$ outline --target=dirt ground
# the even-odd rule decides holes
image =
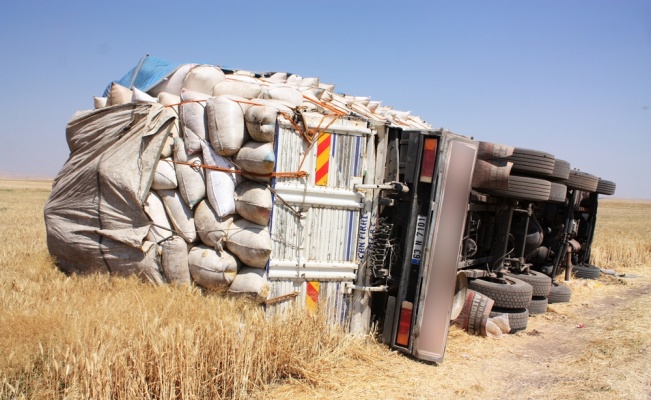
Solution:
[[[370,372],[369,362],[352,363],[332,373],[331,381],[323,380],[316,385],[302,385],[299,381],[283,384],[266,392],[263,398],[276,399],[308,398],[319,399],[335,398],[426,399],[651,399],[651,280],[649,269],[641,269],[636,278],[618,278],[604,275],[598,280],[574,280],[567,283],[573,290],[571,303],[549,305],[547,313],[530,317],[527,330],[498,339],[473,336],[453,327],[449,335],[445,361],[439,365],[424,364],[387,350],[380,363],[374,360],[376,373]]]

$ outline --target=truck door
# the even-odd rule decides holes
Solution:
[[[457,266],[477,150],[477,143],[467,138],[444,131],[403,131],[393,130],[392,135],[395,145],[391,148],[399,180],[408,184],[409,191],[395,198],[383,212],[384,217],[393,224],[393,233],[399,252],[396,263],[388,268],[388,281],[389,291],[385,299],[383,336],[385,341],[398,350],[412,355],[421,360],[439,362],[443,359],[457,277]]]

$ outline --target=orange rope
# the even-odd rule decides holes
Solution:
[[[249,175],[259,177],[292,177],[301,178],[307,176],[307,172],[303,171],[289,172],[275,172],[268,174],[261,174],[253,172],[241,170],[235,170],[227,168],[206,165],[187,162],[177,161],[172,162],[176,164],[187,165],[193,167],[200,167],[204,169],[218,171],[227,173],[231,173],[243,175]]]
[[[303,95],[303,98],[308,101],[314,104],[322,107],[327,109],[340,116],[344,116],[348,114],[348,113],[342,111],[330,105],[317,100],[315,100],[307,96]]]

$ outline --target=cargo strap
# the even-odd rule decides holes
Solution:
[[[273,177],[296,178],[300,178],[305,177],[308,175],[306,171],[286,172],[275,172],[267,174],[263,174],[251,172],[243,170],[234,170],[232,169],[202,164],[178,161],[172,161],[176,164],[186,165],[192,167],[201,168],[209,170],[218,171],[227,173],[231,173],[243,175],[248,175],[258,177],[265,177],[269,178]]]

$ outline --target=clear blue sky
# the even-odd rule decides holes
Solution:
[[[0,79],[2,156],[0,160],[0,174],[54,176],[69,156],[65,138],[65,125],[76,110],[92,108],[92,96],[100,95],[109,81],[120,78],[147,53],[176,62],[200,62],[258,71],[285,71],[320,77],[322,82],[335,83],[337,92],[368,96],[402,110],[410,110],[432,124],[479,139],[546,151],[571,162],[572,166],[617,183],[616,197],[651,199],[651,0],[431,1],[274,1],[102,1],[0,1]]]

